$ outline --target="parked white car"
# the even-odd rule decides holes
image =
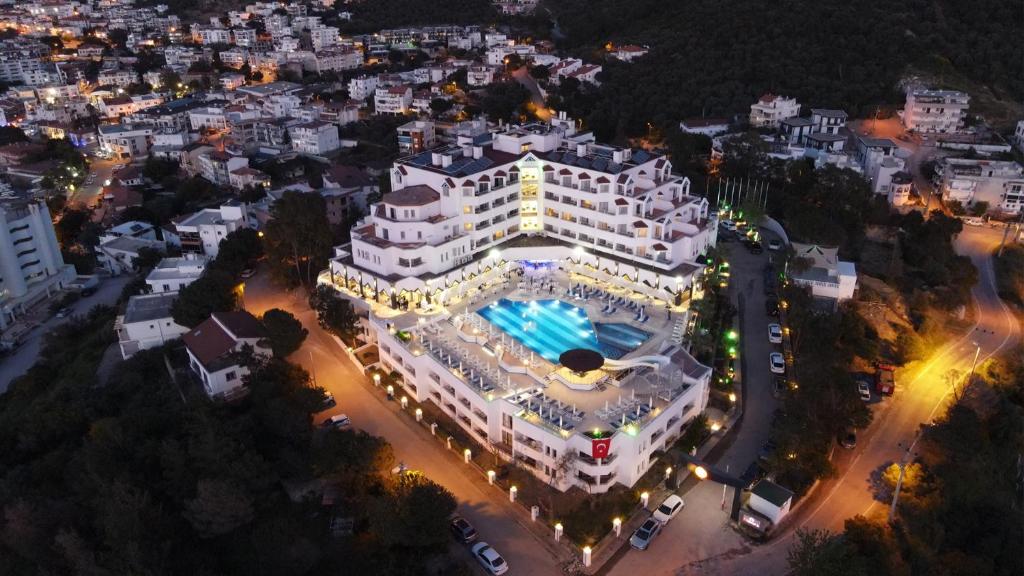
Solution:
[[[653,514],[652,517],[665,525],[682,510],[684,506],[684,500],[679,496],[674,494],[667,497]]]
[[[492,575],[500,575],[506,573],[509,568],[507,562],[490,545],[485,542],[480,542],[475,545],[471,549],[474,556],[481,565]]]
[[[785,362],[784,358],[782,354],[777,352],[770,353],[770,368],[772,373],[781,374],[785,374]]]
[[[738,229],[736,223],[731,220],[723,220],[718,223],[723,229],[734,232]]]
[[[860,397],[864,402],[868,402],[871,400],[871,396],[870,387],[867,382],[862,381],[858,381],[858,393]]]
[[[779,324],[773,323],[768,325],[769,341],[774,344],[782,344],[783,334],[782,328]]]

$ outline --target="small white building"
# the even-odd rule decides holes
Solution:
[[[172,305],[177,296],[177,292],[163,292],[163,293],[132,296],[129,300],[124,314],[116,319],[115,325],[122,357],[126,360],[139,351],[160,346],[167,342],[181,337],[188,329],[174,322],[171,312]]]
[[[467,71],[467,84],[470,86],[486,86],[493,83],[501,67],[487,64],[476,64],[469,67]]]
[[[1017,123],[1015,131],[1012,139],[1015,146],[1019,149],[1024,150],[1024,120],[1022,120]]]
[[[296,125],[289,129],[292,141],[292,148],[301,154],[322,155],[335,151],[340,147],[338,126],[334,124],[318,120]]]
[[[692,134],[698,134],[713,137],[727,132],[729,128],[729,120],[724,118],[690,118],[680,122],[679,127],[682,132]]]
[[[208,208],[180,218],[175,221],[175,229],[180,238],[182,250],[186,252],[199,252],[215,258],[219,250],[219,243],[233,231],[246,227],[255,227],[249,217],[246,203],[232,202],[216,208]]]
[[[205,392],[212,398],[229,399],[243,392],[244,378],[249,372],[249,368],[243,365],[237,354],[248,347],[255,355],[266,357],[270,355],[270,349],[260,344],[266,336],[264,326],[248,311],[215,312],[208,319],[183,335],[190,367],[202,381]]]
[[[97,257],[97,263],[111,274],[115,276],[125,273],[134,273],[137,259],[144,250],[154,250],[160,252],[164,252],[166,248],[164,241],[126,236],[103,236],[95,250]]]
[[[797,243],[792,243],[796,258],[805,260],[806,266],[799,270],[794,265],[787,270],[794,284],[807,287],[815,298],[833,300],[837,304],[853,297],[857,283],[857,275],[854,263],[838,260],[837,247],[825,247],[818,245]]]
[[[749,116],[749,122],[752,127],[759,128],[778,128],[781,121],[788,118],[799,116],[801,106],[795,99],[768,93],[761,96],[757,102],[751,105],[751,110]]]
[[[409,113],[412,100],[412,90],[410,86],[406,85],[398,85],[400,86],[382,87],[378,87],[374,93],[375,112],[378,114],[392,114],[397,115]]]
[[[635,45],[622,45],[613,49],[611,55],[620,60],[627,62],[631,62],[634,60],[647,54],[649,50],[647,47]]]
[[[903,122],[908,130],[925,133],[957,133],[963,130],[970,99],[969,95],[963,92],[946,90],[930,90],[914,89],[907,92],[903,116]]]
[[[776,525],[789,513],[794,496],[793,492],[766,479],[760,481],[752,488],[748,505],[752,509],[768,518]]]
[[[1013,214],[1019,213],[1024,202],[1024,167],[1013,161],[1001,161],[955,158],[947,158],[942,163],[939,191],[944,201],[955,201],[966,207],[979,202],[986,202],[991,211]]]
[[[913,179],[911,175],[906,172],[901,171],[892,175],[887,192],[887,199],[890,205],[894,207],[898,207],[906,205],[910,203],[913,189]]]
[[[365,75],[352,78],[348,84],[349,97],[355,100],[362,101],[374,94],[378,86],[378,81],[376,76],[369,76]]]
[[[396,129],[400,154],[405,155],[418,153],[433,148],[435,144],[436,131],[434,122],[427,120],[415,120],[402,125]]]
[[[210,258],[207,256],[189,253],[181,257],[169,257],[161,260],[146,277],[146,282],[151,293],[176,292],[200,278],[205,270]]]

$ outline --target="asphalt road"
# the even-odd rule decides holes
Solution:
[[[771,252],[753,256],[737,242],[720,244],[729,249],[731,277],[729,292],[734,304],[743,299],[740,332],[742,351],[742,379],[745,405],[742,425],[729,446],[716,462],[716,466],[739,476],[756,457],[768,434],[777,401],[772,395],[768,355],[774,351],[781,351],[781,346],[768,342],[768,324],[778,321],[765,313],[763,285],[763,270]],[[681,571],[695,560],[745,553],[750,550],[749,543],[731,528],[729,516],[734,489],[729,488],[724,492],[721,484],[702,481],[683,493],[685,508],[669,523],[647,551],[629,550],[608,573],[617,576],[671,574]]]
[[[411,469],[418,470],[453,493],[458,501],[458,513],[469,520],[479,531],[481,540],[489,542],[510,564],[510,574],[551,575],[561,574],[557,560],[534,534],[521,524],[524,520],[513,514],[506,497],[486,484],[486,480],[469,471],[460,459],[431,438],[409,417],[395,413],[395,405],[367,387],[365,378],[350,362],[334,340],[318,327],[314,313],[308,307],[304,290],[298,289],[287,292],[269,285],[265,273],[261,272],[245,284],[245,308],[257,315],[271,308],[280,308],[292,312],[310,332],[300,349],[288,359],[311,371],[317,383],[333,393],[337,401],[337,406],[318,415],[321,420],[338,413],[348,414],[355,427],[387,439],[393,447],[396,459]]]
[[[693,555],[688,566],[665,564],[650,573],[683,574],[727,574],[761,576],[785,573],[787,553],[797,528],[841,531],[845,520],[856,515],[886,514],[888,503],[876,500],[871,479],[873,474],[902,458],[905,453],[903,446],[914,446],[921,426],[940,416],[952,398],[951,390],[944,376],[950,369],[959,369],[965,376],[969,371],[976,352],[975,342],[980,346],[979,363],[1015,344],[1021,336],[1021,325],[997,295],[991,255],[999,242],[1001,231],[987,228],[966,228],[956,241],[957,251],[970,257],[979,270],[979,282],[972,291],[976,305],[976,323],[968,333],[935,351],[926,361],[920,362],[901,375],[896,394],[876,407],[874,423],[860,436],[858,448],[851,452],[838,452],[840,473],[837,478],[825,482],[807,504],[810,508],[800,513],[799,520],[764,546],[746,545],[730,549],[719,555]]]
[[[68,203],[77,207],[94,206],[100,198],[100,194],[104,183],[107,179],[110,179],[115,165],[122,163],[128,163],[127,160],[118,161],[106,160],[90,155],[90,174],[93,180],[91,184],[83,183],[82,187],[78,189],[68,198]]]
[[[67,321],[67,318],[61,319],[52,316],[31,331],[25,338],[21,346],[10,355],[0,358],[0,393],[6,392],[8,386],[13,379],[25,373],[36,361],[41,348],[43,335],[56,326]],[[133,278],[127,274],[119,277],[101,279],[96,292],[91,296],[80,299],[71,306],[73,314],[84,314],[97,304],[112,305],[116,304],[124,286]],[[48,309],[49,303],[42,303],[43,309]]]

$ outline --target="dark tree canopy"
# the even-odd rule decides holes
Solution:
[[[289,312],[275,308],[267,311],[263,314],[262,321],[267,332],[269,343],[274,355],[282,358],[286,357],[299,348],[309,333],[296,318]]]

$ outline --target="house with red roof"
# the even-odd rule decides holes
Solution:
[[[265,345],[266,331],[261,322],[249,312],[243,311],[215,312],[209,318],[182,336],[189,359],[189,366],[202,382],[204,390],[212,398],[230,399],[244,393],[244,378],[251,371],[244,364],[246,351],[260,357],[270,357],[271,349]]]

